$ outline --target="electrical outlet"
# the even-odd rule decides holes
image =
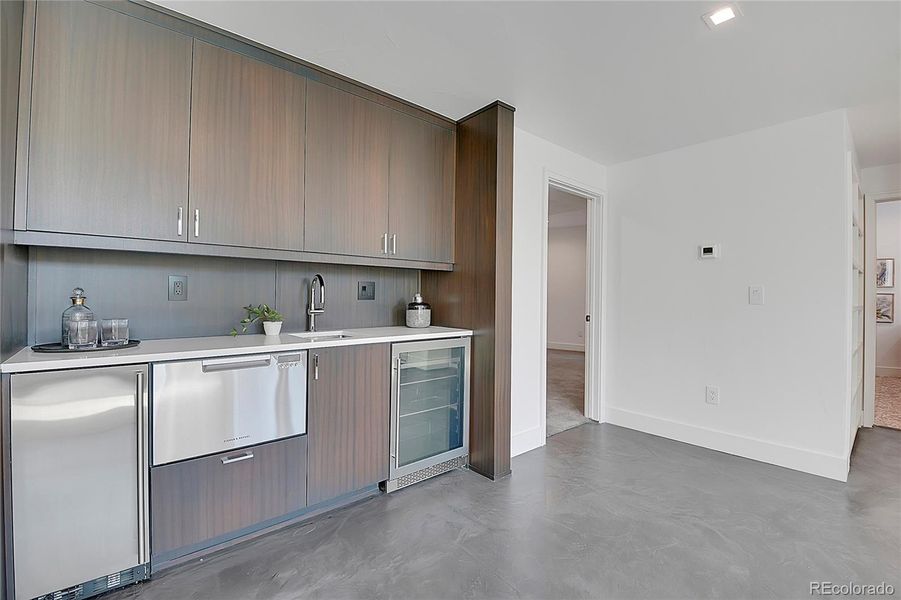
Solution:
[[[181,276],[171,275],[168,278],[168,301],[187,301],[188,297],[187,276],[185,275]]]
[[[749,287],[749,304],[754,305],[764,305],[764,287],[761,285],[754,285]]]
[[[708,385],[706,388],[706,403],[713,405],[719,405],[720,397],[720,392],[718,386],[712,386]]]
[[[375,300],[375,282],[369,281],[358,281],[358,291],[357,300]]]

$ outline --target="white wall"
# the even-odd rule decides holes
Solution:
[[[850,362],[850,220],[847,125],[843,110],[807,118],[608,167],[608,213],[607,372],[605,419],[613,423],[752,458],[838,479],[847,478]],[[722,244],[722,259],[698,261],[697,245],[710,242]],[[765,285],[764,306],[748,305],[748,285]],[[705,385],[720,386],[720,405],[705,404]]]
[[[606,189],[606,172],[604,166],[517,128],[514,141],[513,285],[512,331],[511,434],[511,452],[513,456],[545,444],[545,440],[541,434],[541,407],[540,371],[544,353],[541,341],[541,282],[543,219],[542,208],[546,171],[575,180],[592,189],[602,190]]]
[[[896,312],[901,308],[901,287],[898,283],[898,279],[901,275],[901,201],[876,203],[876,258],[895,258],[895,288],[878,288],[876,293],[894,293],[896,314],[894,324],[876,323],[876,365],[877,375],[901,376],[901,321]]]
[[[561,215],[552,215],[549,220],[548,239],[547,310],[547,340],[548,348],[577,351],[584,351],[586,276],[586,223],[574,226],[555,226],[556,217],[571,216],[569,212]]]

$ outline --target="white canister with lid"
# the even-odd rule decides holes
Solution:
[[[423,301],[422,295],[418,293],[413,296],[413,301],[407,305],[406,316],[406,326],[412,328],[424,328],[430,326],[431,316],[431,308],[429,304]]]

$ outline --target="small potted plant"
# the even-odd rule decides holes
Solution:
[[[279,335],[284,318],[283,315],[266,304],[260,304],[255,307],[250,305],[243,307],[247,314],[240,322],[242,328],[241,333],[246,333],[248,327],[257,322],[262,322],[264,329],[265,335]],[[230,334],[234,336],[238,335],[237,329],[233,328]]]

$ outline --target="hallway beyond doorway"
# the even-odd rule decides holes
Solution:
[[[585,387],[584,376],[585,370],[584,366],[585,354],[580,352],[547,349],[547,433],[548,437],[590,421],[584,414],[584,391]]]
[[[880,376],[876,378],[875,425],[897,429],[901,430],[901,377],[894,377]]]

